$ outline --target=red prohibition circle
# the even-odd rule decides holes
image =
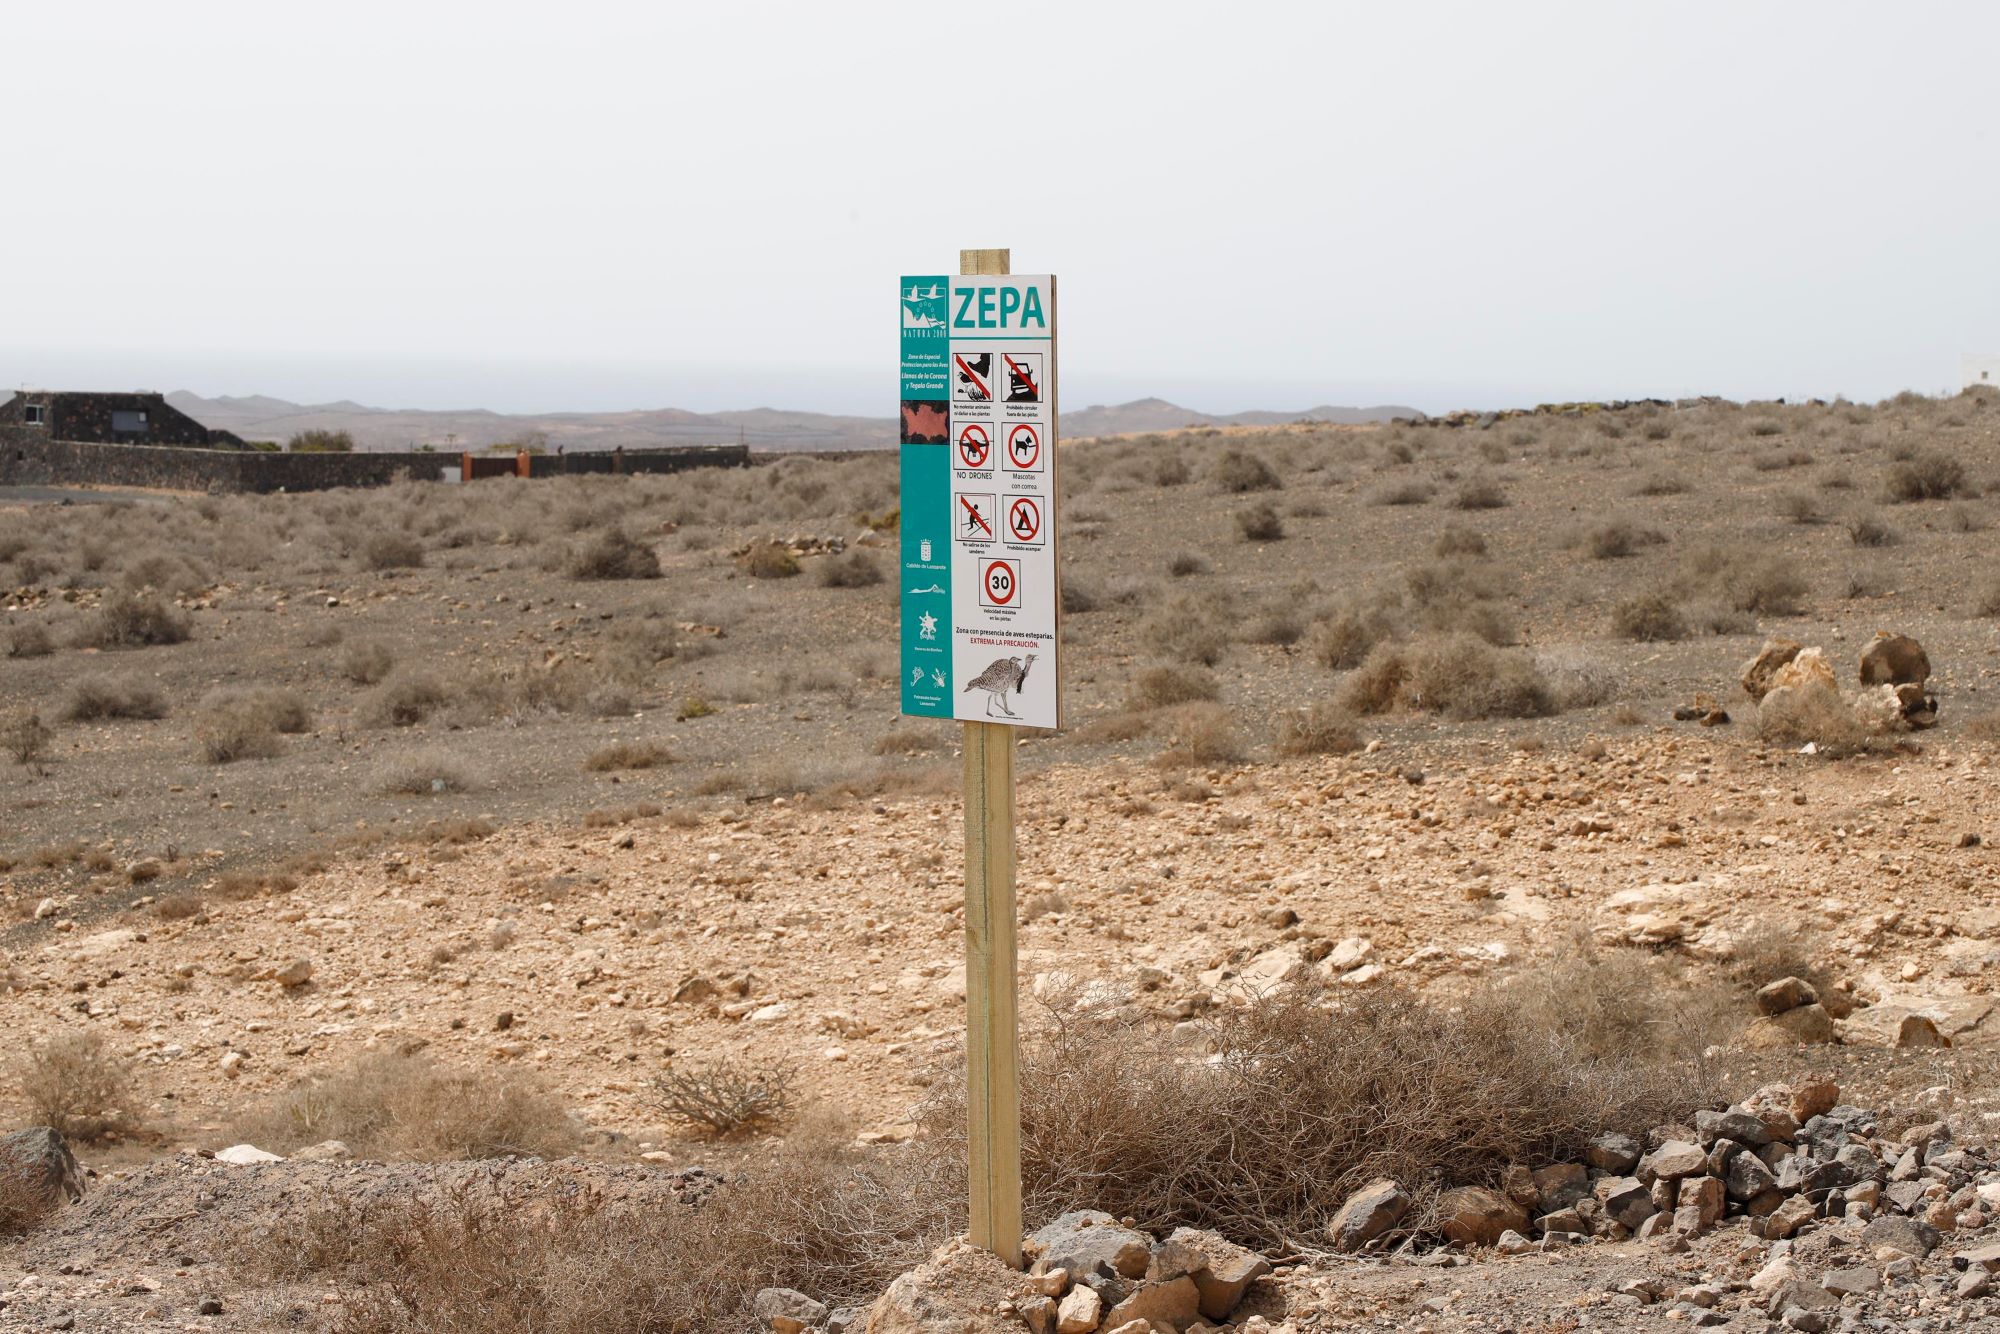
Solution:
[[[1041,523],[1039,508],[1030,500],[1023,498],[1014,500],[1009,512],[1009,526],[1017,541],[1032,542],[1039,534]]]
[[[984,426],[979,423],[969,423],[960,431],[957,446],[962,463],[967,467],[978,468],[985,464],[990,450],[990,439]]]
[[[994,605],[1006,606],[1011,604],[1017,591],[1018,580],[1008,562],[994,560],[986,566],[983,576],[987,593]],[[995,582],[996,573],[999,577],[999,583]]]
[[[1030,469],[1036,466],[1039,456],[1040,443],[1038,432],[1034,426],[1027,424],[1020,424],[1011,429],[1008,436],[1007,445],[1010,463],[1018,470]],[[1024,440],[1028,447],[1024,452],[1020,445]]]

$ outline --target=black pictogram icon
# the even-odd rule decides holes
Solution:
[[[1041,427],[1033,423],[1017,423],[1008,427],[1006,445],[1008,467],[1018,471],[1034,471],[1040,468],[1042,458]]]
[[[957,438],[957,451],[961,466],[968,468],[982,468],[987,466],[991,449],[991,437],[989,429],[985,424],[975,422],[966,424],[959,430]]]
[[[1005,378],[1004,402],[1011,404],[1040,404],[1043,400],[1042,353],[1022,353],[1018,354],[1003,354]]]
[[[1032,496],[1017,496],[1009,498],[1005,521],[1008,540],[1020,544],[1039,544],[1043,541],[1044,521],[1042,499]]]
[[[993,401],[992,382],[992,369],[993,355],[989,353],[953,353],[953,401],[971,403],[989,403]]]

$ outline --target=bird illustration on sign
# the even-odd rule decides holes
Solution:
[[[1007,705],[1006,696],[1010,691],[1018,695],[1022,691],[1029,671],[1037,655],[1030,653],[1025,660],[1015,657],[996,660],[965,685],[964,694],[978,688],[989,693],[986,710],[988,716],[993,716],[993,706],[997,703],[1003,715],[1010,718],[1018,718]]]

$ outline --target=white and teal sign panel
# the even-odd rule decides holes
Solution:
[[[1061,725],[1058,649],[1059,589],[1056,530],[1055,280],[1049,276],[959,277],[936,275],[901,279],[902,695],[904,714],[1053,728]]]

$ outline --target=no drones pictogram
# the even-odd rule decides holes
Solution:
[[[1041,468],[1042,454],[1041,427],[1033,423],[1017,423],[1008,428],[1006,445],[1008,467],[1018,471],[1032,471]]]
[[[1034,496],[1016,496],[1008,500],[1005,522],[1008,540],[1018,544],[1037,545],[1043,541],[1045,523],[1042,499]]]
[[[958,433],[956,445],[961,465],[967,468],[982,468],[987,466],[992,444],[990,432],[986,425],[977,422],[964,425]]]

